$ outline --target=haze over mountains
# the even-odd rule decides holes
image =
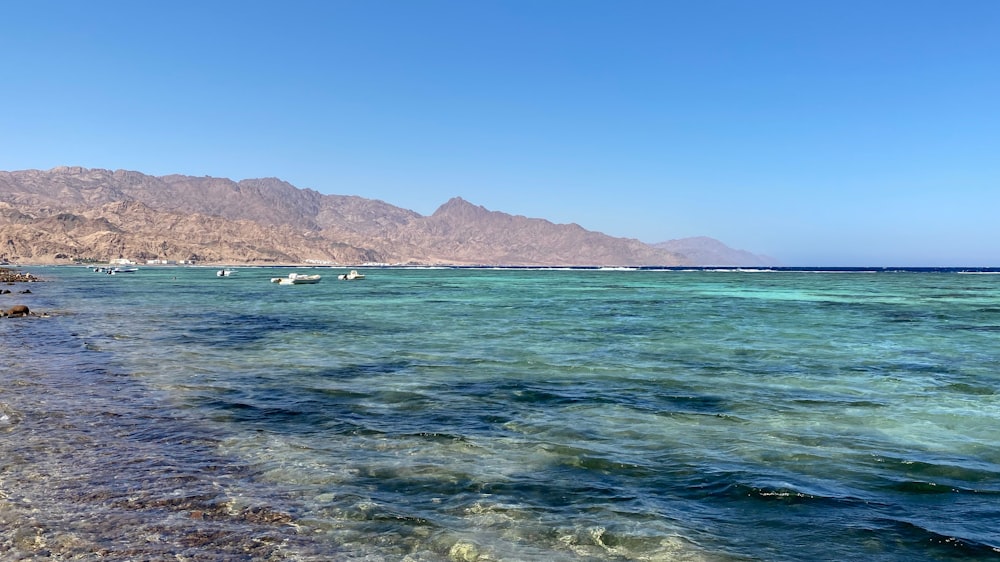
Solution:
[[[193,261],[205,263],[274,264],[310,263],[359,264],[579,266],[776,265],[773,259],[729,248],[715,239],[700,237],[650,244],[631,239],[613,237],[572,224],[554,224],[546,220],[491,211],[456,197],[443,204],[429,217],[380,201],[355,196],[325,195],[273,178],[240,180],[177,175],[151,176],[134,171],[60,167],[54,169],[0,172],[0,258],[23,263],[68,263],[74,260],[108,261],[112,259]]]

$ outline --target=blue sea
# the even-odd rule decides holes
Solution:
[[[131,274],[111,275],[67,266],[22,268],[45,281],[7,286],[0,305],[27,304],[40,316],[0,321],[0,560],[625,561],[959,560],[1000,558],[1000,277],[995,271],[915,270],[716,270],[364,269],[365,280],[337,281],[337,268],[240,268],[233,277],[217,278],[215,268],[143,267]],[[320,284],[285,286],[269,282],[292,271],[323,275]]]

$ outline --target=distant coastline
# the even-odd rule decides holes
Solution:
[[[611,266],[589,265],[500,265],[480,264],[476,265],[460,264],[329,264],[297,263],[277,264],[243,263],[207,263],[194,264],[163,265],[159,264],[137,265],[141,268],[161,269],[166,268],[216,268],[221,267],[250,268],[370,269],[470,269],[518,270],[617,271],[645,271],[763,273],[797,272],[804,273],[896,273],[900,272],[933,273],[993,274],[1000,274],[1000,267],[970,266],[949,266],[945,267],[925,266],[749,266]],[[33,267],[87,267],[88,264],[23,263],[7,264],[1,267],[10,271]]]

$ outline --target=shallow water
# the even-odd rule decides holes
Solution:
[[[0,349],[15,359],[0,377],[0,554],[29,559],[45,552],[66,558],[288,560],[949,560],[1000,554],[1000,276],[902,272],[866,273],[370,269],[364,281],[337,282],[338,270],[315,269],[325,277],[319,285],[277,286],[267,280],[289,270],[244,268],[228,279],[207,268],[143,268],[136,274],[108,276],[80,268],[36,268],[47,282],[30,285],[31,295],[4,295],[50,317],[0,320]]]

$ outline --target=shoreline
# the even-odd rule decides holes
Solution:
[[[295,501],[278,487],[256,480],[253,470],[242,460],[221,455],[216,446],[223,437],[176,411],[159,393],[128,373],[116,369],[114,357],[81,341],[72,323],[77,312],[69,311],[56,321],[19,323],[4,329],[0,350],[16,368],[0,372],[0,494],[0,559],[149,560],[181,559],[194,561],[295,560],[316,561],[330,559],[333,546],[318,543],[297,524]]]

